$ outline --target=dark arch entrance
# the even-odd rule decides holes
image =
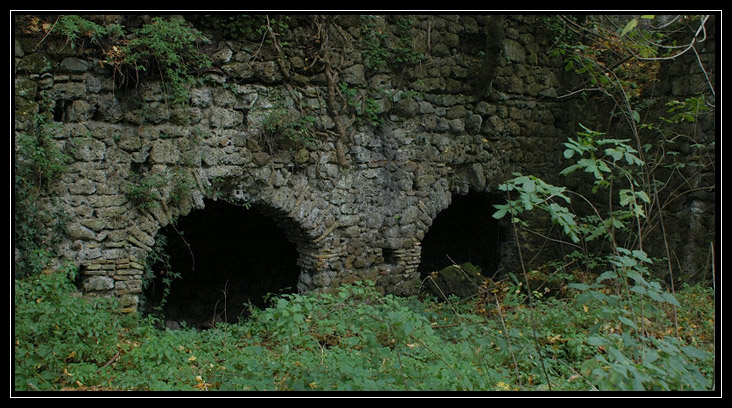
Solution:
[[[481,274],[489,278],[497,271],[500,261],[500,244],[506,240],[506,228],[500,225],[498,221],[491,216],[496,209],[492,206],[501,202],[500,198],[494,194],[471,192],[466,195],[454,195],[450,206],[437,215],[422,242],[422,249],[419,270],[422,280],[430,273],[452,265],[453,261],[458,264],[469,262],[481,268]]]
[[[188,216],[180,218],[176,224],[165,227],[158,234],[158,238],[167,242],[163,248],[171,271],[180,276],[171,280],[167,294],[165,262],[158,261],[154,266],[155,277],[145,289],[144,309],[150,311],[162,304],[161,312],[167,322],[186,322],[188,326],[207,328],[217,321],[236,322],[248,314],[248,304],[259,307],[265,306],[267,294],[296,293],[300,272],[297,246],[288,239],[288,235],[264,209],[254,206],[248,209],[225,201],[205,201],[205,209],[192,211]]]

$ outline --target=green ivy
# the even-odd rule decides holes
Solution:
[[[393,34],[394,46],[389,45],[390,35],[375,28],[372,16],[362,16],[363,23],[361,29],[362,36],[363,54],[368,68],[378,72],[387,68],[398,67],[402,67],[419,62],[424,56],[414,50],[412,33],[413,23],[410,17],[402,17],[397,20]]]
[[[340,92],[349,108],[353,110],[355,114],[357,123],[362,124],[369,124],[375,127],[380,126],[384,121],[382,115],[382,108],[372,94],[378,94],[383,93],[383,89],[372,93],[356,87],[349,87],[345,82],[340,82],[338,85]]]

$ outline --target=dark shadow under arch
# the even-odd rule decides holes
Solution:
[[[267,294],[296,293],[300,270],[298,263],[298,247],[287,237],[297,231],[285,231],[266,210],[255,206],[248,208],[223,201],[206,200],[204,209],[196,210],[159,231],[158,239],[168,240],[163,253],[169,257],[170,269],[181,277],[172,280],[161,311],[165,320],[178,322],[184,321],[190,326],[205,328],[216,321],[236,322],[240,318],[248,316],[248,303],[258,307],[264,307]],[[166,273],[163,262],[158,262],[154,267],[155,277],[144,290],[144,310],[150,311],[163,300],[166,285],[164,281]]]
[[[458,264],[469,262],[481,268],[481,274],[489,278],[497,271],[501,261],[500,250],[500,244],[506,240],[506,229],[492,215],[496,209],[492,206],[501,202],[501,197],[495,194],[471,192],[466,195],[453,195],[452,202],[449,206],[437,215],[422,241],[422,248],[420,262],[418,269],[422,280],[430,273],[451,265],[453,261]]]

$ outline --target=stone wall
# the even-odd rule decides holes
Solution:
[[[310,66],[316,31],[304,15],[290,21],[289,30],[278,32],[289,64],[283,72],[277,48],[262,40],[218,40],[215,32],[206,32],[214,67],[199,73],[199,83],[191,89],[189,104],[170,104],[167,83],[152,75],[135,86],[120,87],[113,71],[92,52],[73,51],[63,40],[50,38],[41,42],[18,35],[15,40],[15,132],[26,131],[30,115],[43,100],[50,101],[55,120],[63,125],[54,139],[74,160],[49,194],[69,217],[67,234],[58,248],[63,257],[81,266],[83,288],[90,293],[118,295],[127,311],[135,309],[140,295],[143,265],[161,228],[203,206],[205,198],[257,205],[274,217],[297,245],[301,272],[298,288],[301,292],[324,290],[340,283],[370,278],[388,293],[413,294],[419,285],[420,244],[436,215],[449,206],[453,195],[471,191],[492,192],[515,171],[554,176],[562,167],[561,142],[573,135],[581,103],[556,98],[570,87],[563,82],[563,64],[547,55],[551,39],[539,16],[506,16],[500,31],[495,29],[496,20],[486,16],[336,16],[329,27],[329,56],[339,87],[334,90],[322,64]],[[424,58],[377,67],[362,42],[366,29],[384,36],[385,49],[398,50],[404,33],[397,31],[402,17],[411,18],[408,33],[412,50]],[[502,53],[486,63],[485,46],[495,45],[497,32],[501,35]],[[337,94],[337,112],[329,103],[329,91]]]
[[[710,16],[703,31],[697,33],[693,50],[689,50],[676,59],[664,64],[654,91],[659,97],[659,109],[653,112],[664,117],[669,117],[668,107],[662,103],[672,100],[682,101],[687,98],[703,96],[707,110],[698,116],[698,120],[677,125],[674,129],[677,134],[687,136],[680,138],[677,150],[687,163],[678,171],[680,175],[676,180],[675,189],[664,188],[660,193],[664,203],[664,228],[666,233],[673,272],[677,278],[709,281],[713,279],[712,274],[715,262],[720,262],[713,255],[719,256],[718,239],[720,220],[715,216],[719,207],[716,193],[717,183],[721,181],[716,161],[717,152],[721,152],[721,145],[717,144],[717,91],[716,70],[720,62],[716,58],[716,29],[718,23],[714,16]],[[666,256],[665,243],[653,242],[651,246],[659,256]],[[660,177],[672,178],[660,171]],[[678,44],[688,43],[688,38]]]

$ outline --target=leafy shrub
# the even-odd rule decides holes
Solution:
[[[58,271],[40,274],[21,280],[15,280],[14,336],[15,390],[56,390],[67,384],[83,385],[96,382],[97,370],[114,356],[117,351],[116,344],[121,327],[118,317],[111,311],[116,310],[115,300],[106,298],[83,298],[75,294],[74,278],[78,270],[73,266],[67,266]]]
[[[480,349],[468,340],[477,332],[473,329],[451,330],[447,342],[443,334],[435,331],[426,315],[417,311],[424,307],[422,303],[379,294],[371,283],[358,283],[341,288],[332,294],[288,295],[273,299],[271,307],[253,310],[248,321],[237,324],[220,324],[214,329],[198,332],[192,329],[158,331],[150,324],[142,324],[130,334],[131,341],[126,342],[120,359],[115,364],[115,378],[112,384],[115,388],[139,390],[455,390],[485,390],[494,387],[497,370],[480,359]]]
[[[586,335],[586,346],[599,348],[600,354],[586,358],[581,368],[594,386],[602,390],[706,390],[711,385],[701,369],[703,361],[709,359],[709,354],[663,333],[656,336],[649,335],[650,317],[665,319],[667,316],[651,315],[661,305],[670,305],[675,309],[681,306],[675,296],[651,278],[651,268],[654,262],[643,249],[639,237],[637,247],[626,248],[619,245],[621,235],[634,236],[633,222],[640,228],[642,220],[647,217],[651,199],[648,185],[642,182],[644,161],[638,157],[638,151],[627,144],[628,140],[606,138],[604,133],[593,131],[583,126],[576,140],[570,139],[565,145],[564,158],[577,160],[559,174],[566,175],[581,171],[592,176],[594,193],[601,189],[609,189],[611,200],[616,200],[620,208],[611,212],[603,219],[600,209],[585,199],[596,216],[583,218],[583,223],[578,223],[576,215],[566,207],[557,203],[557,198],[567,204],[571,204],[570,195],[581,196],[562,187],[552,186],[533,176],[518,175],[500,186],[501,190],[520,195],[515,199],[510,198],[507,204],[497,205],[494,217],[499,218],[509,215],[516,226],[526,224],[519,217],[522,213],[536,209],[543,209],[572,241],[585,243],[603,237],[609,249],[594,266],[602,271],[593,281],[566,285],[581,292],[576,299],[582,307],[593,305],[599,322]]]
[[[275,300],[272,307],[254,313],[246,326],[250,336],[270,345],[269,351],[278,358],[269,367],[274,374],[276,387],[280,389],[355,390],[425,390],[444,389],[448,390],[483,389],[488,386],[487,379],[473,363],[475,350],[463,344],[445,343],[426,317],[414,311],[397,297],[380,295],[371,283],[360,283],[339,289],[336,293],[306,296],[298,295],[286,295]],[[234,380],[226,386],[236,386]]]
[[[211,330],[160,330],[161,323],[156,317],[116,316],[111,299],[84,299],[76,295],[71,282],[74,268],[16,282],[16,303],[15,378],[16,390],[91,389],[137,390],[380,390],[547,390],[538,361],[543,357],[554,389],[568,390],[607,389],[631,389],[640,383],[645,389],[708,389],[707,371],[695,367],[712,367],[709,354],[674,339],[645,338],[643,348],[636,348],[638,339],[607,325],[599,299],[590,299],[580,304],[544,297],[533,318],[543,323],[535,331],[543,356],[534,351],[529,310],[523,303],[500,303],[500,311],[475,313],[480,303],[383,296],[371,283],[359,283],[337,289],[331,294],[286,295],[271,299],[271,307],[253,310],[250,319],[236,324],[219,324]],[[689,290],[690,309],[706,309],[710,293]],[[689,311],[690,326],[708,328],[709,315]]]
[[[600,390],[631,390],[635,391],[654,390],[698,391],[710,389],[710,382],[702,373],[698,364],[709,357],[707,353],[693,346],[681,344],[679,340],[673,337],[657,338],[641,336],[631,336],[629,331],[621,334],[614,333],[603,335],[590,336],[587,341],[590,345],[602,347],[603,353],[585,361],[581,369],[589,374]]]

